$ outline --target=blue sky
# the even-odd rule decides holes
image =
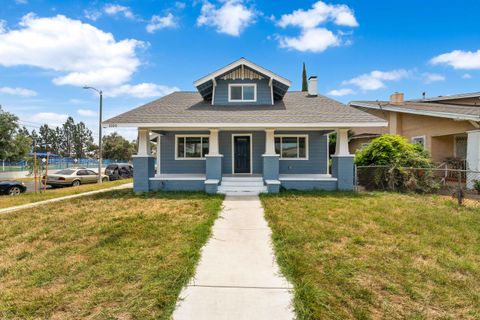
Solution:
[[[308,74],[318,76],[319,92],[344,102],[367,99],[386,99],[394,91],[404,92],[407,98],[419,98],[424,90],[430,96],[479,91],[480,63],[478,16],[480,2],[472,0],[448,1],[444,0],[322,1],[253,0],[191,1],[70,1],[2,0],[0,11],[0,103],[4,109],[16,113],[31,130],[44,121],[53,125],[60,123],[69,115],[85,122],[96,134],[97,118],[97,99],[93,93],[80,89],[85,83],[105,90],[104,117],[108,118],[175,90],[194,90],[192,81],[242,56],[291,80],[293,91],[301,87],[301,63],[306,62]],[[135,138],[134,130],[123,130],[128,138]]]

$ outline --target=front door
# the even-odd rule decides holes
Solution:
[[[251,173],[251,165],[250,161],[251,155],[251,151],[250,149],[251,145],[250,136],[233,136],[234,157],[233,155],[234,161],[234,173]]]

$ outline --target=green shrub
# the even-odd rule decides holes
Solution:
[[[375,139],[368,145],[356,153],[355,162],[357,166],[369,166],[373,168],[360,168],[358,171],[359,180],[360,184],[365,186],[369,189],[396,190],[401,191],[430,192],[438,188],[438,184],[434,181],[433,164],[428,153],[420,144],[410,144],[404,137],[397,135],[383,135]]]

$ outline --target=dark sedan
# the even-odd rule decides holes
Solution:
[[[0,181],[0,194],[4,194],[14,196],[18,195],[25,192],[27,188],[23,182],[15,181]]]

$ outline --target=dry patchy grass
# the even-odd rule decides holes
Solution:
[[[423,196],[382,193],[362,194],[320,193],[283,193],[278,195],[263,195],[262,199],[268,221],[273,231],[273,240],[279,263],[283,271],[295,285],[295,309],[300,319],[480,319],[480,209],[457,207],[453,201],[437,196]]]
[[[32,210],[15,212],[0,216],[0,319],[114,319],[167,319],[173,310],[177,296],[183,286],[193,274],[195,265],[199,258],[200,249],[207,239],[212,225],[221,207],[222,197],[195,193],[156,193],[145,195],[136,195],[130,191],[119,190],[57,203]]]
[[[14,197],[5,195],[0,197],[0,208],[4,208],[26,204],[59,197],[77,194],[85,192],[99,190],[113,187],[132,182],[132,179],[127,179],[123,180],[120,180],[105,182],[101,184],[87,184],[76,187],[67,187],[51,189],[47,189],[45,193],[34,193],[30,192],[19,195]]]

